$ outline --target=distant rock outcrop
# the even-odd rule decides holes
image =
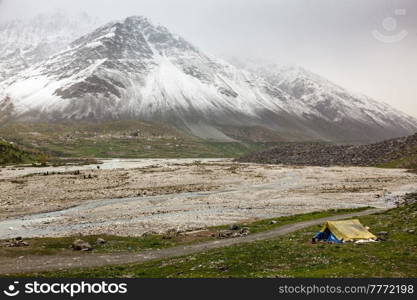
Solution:
[[[319,166],[376,166],[407,158],[414,157],[417,159],[417,133],[411,136],[389,140],[378,143],[366,145],[335,145],[316,143],[284,143],[279,146],[269,150],[252,154],[238,159],[239,162],[246,162],[266,164],[300,165]]]

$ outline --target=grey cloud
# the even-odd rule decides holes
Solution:
[[[144,15],[183,36],[200,48],[210,53],[227,58],[234,56],[265,61],[300,64],[348,88],[389,103],[402,110],[417,116],[417,86],[410,83],[410,78],[417,78],[417,57],[415,53],[417,46],[417,0],[342,0],[338,1],[330,0],[200,0],[62,0],[58,1],[42,0],[4,0],[0,12],[0,21],[18,17],[28,17],[41,12],[59,9],[74,13],[84,11],[91,15],[106,19],[117,19],[132,15]],[[371,33],[376,30],[383,36],[392,36],[405,29],[409,34],[402,40],[391,44],[379,41]],[[395,9],[406,9],[406,16],[395,15]],[[383,22],[390,17],[390,21]]]

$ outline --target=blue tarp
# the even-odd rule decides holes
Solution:
[[[325,241],[333,243],[342,243],[342,241],[337,239],[330,231],[331,230],[327,229],[323,232],[318,232],[314,238],[316,240]]]

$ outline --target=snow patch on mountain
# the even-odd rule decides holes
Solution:
[[[72,41],[94,29],[101,22],[90,17],[86,14],[81,14],[72,16],[59,12],[49,14],[41,14],[31,19],[23,20],[18,19],[3,23],[0,23],[0,82],[5,80],[33,65],[40,62],[57,53],[67,48]]]
[[[16,118],[26,118],[59,120],[72,119],[81,120],[126,119],[130,118],[163,121],[189,130],[195,134],[205,138],[228,138],[218,129],[224,126],[260,126],[282,132],[296,132],[316,138],[331,140],[361,140],[380,139],[417,132],[417,120],[386,105],[362,96],[355,95],[317,75],[299,67],[283,68],[272,67],[243,69],[206,54],[179,36],[172,33],[164,27],[153,25],[148,19],[141,17],[130,17],[124,20],[108,23],[72,41],[67,48],[51,57],[27,68],[2,83],[4,88],[0,95],[0,113],[5,106],[10,111],[11,100]]]
[[[417,123],[416,119],[403,113],[387,104],[376,101],[366,96],[357,93],[351,92],[328,80],[299,66],[287,66],[281,67],[273,66],[269,66],[256,70],[270,82],[289,94],[311,110],[315,116],[334,123],[342,123],[344,120],[353,118],[359,122],[383,127],[386,126],[399,126],[411,132],[416,130]]]

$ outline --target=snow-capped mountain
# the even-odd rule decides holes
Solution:
[[[0,24],[0,82],[9,78],[21,71],[65,49],[71,42],[94,29],[98,26],[98,21],[85,14],[71,16],[58,12],[51,14],[42,14],[28,20],[15,20]]]
[[[316,79],[314,74],[293,70],[282,70],[275,72],[249,72],[207,55],[182,38],[142,17],[131,17],[122,21],[109,23],[72,42],[69,48],[52,57],[22,71],[2,83],[3,88],[0,94],[0,117],[9,116],[23,120],[39,119],[60,120],[71,119],[82,120],[135,119],[163,121],[187,130],[200,137],[227,140],[227,136],[222,131],[223,126],[260,126],[280,132],[292,132],[315,138],[335,140],[369,140],[409,134],[417,131],[417,121],[386,106],[363,97],[358,98],[322,79]]]
[[[271,84],[284,91],[300,102],[306,107],[312,111],[314,116],[323,121],[332,124],[332,130],[336,127],[346,127],[352,134],[351,140],[361,135],[368,136],[373,132],[377,133],[382,127],[386,132],[387,136],[399,136],[416,132],[416,128],[417,120],[382,102],[376,101],[366,96],[351,92],[324,78],[299,66],[290,66],[278,67],[270,64],[268,67],[259,67],[255,72],[259,73]],[[338,134],[336,131],[334,138],[335,140]],[[378,135],[378,139],[384,137]]]

